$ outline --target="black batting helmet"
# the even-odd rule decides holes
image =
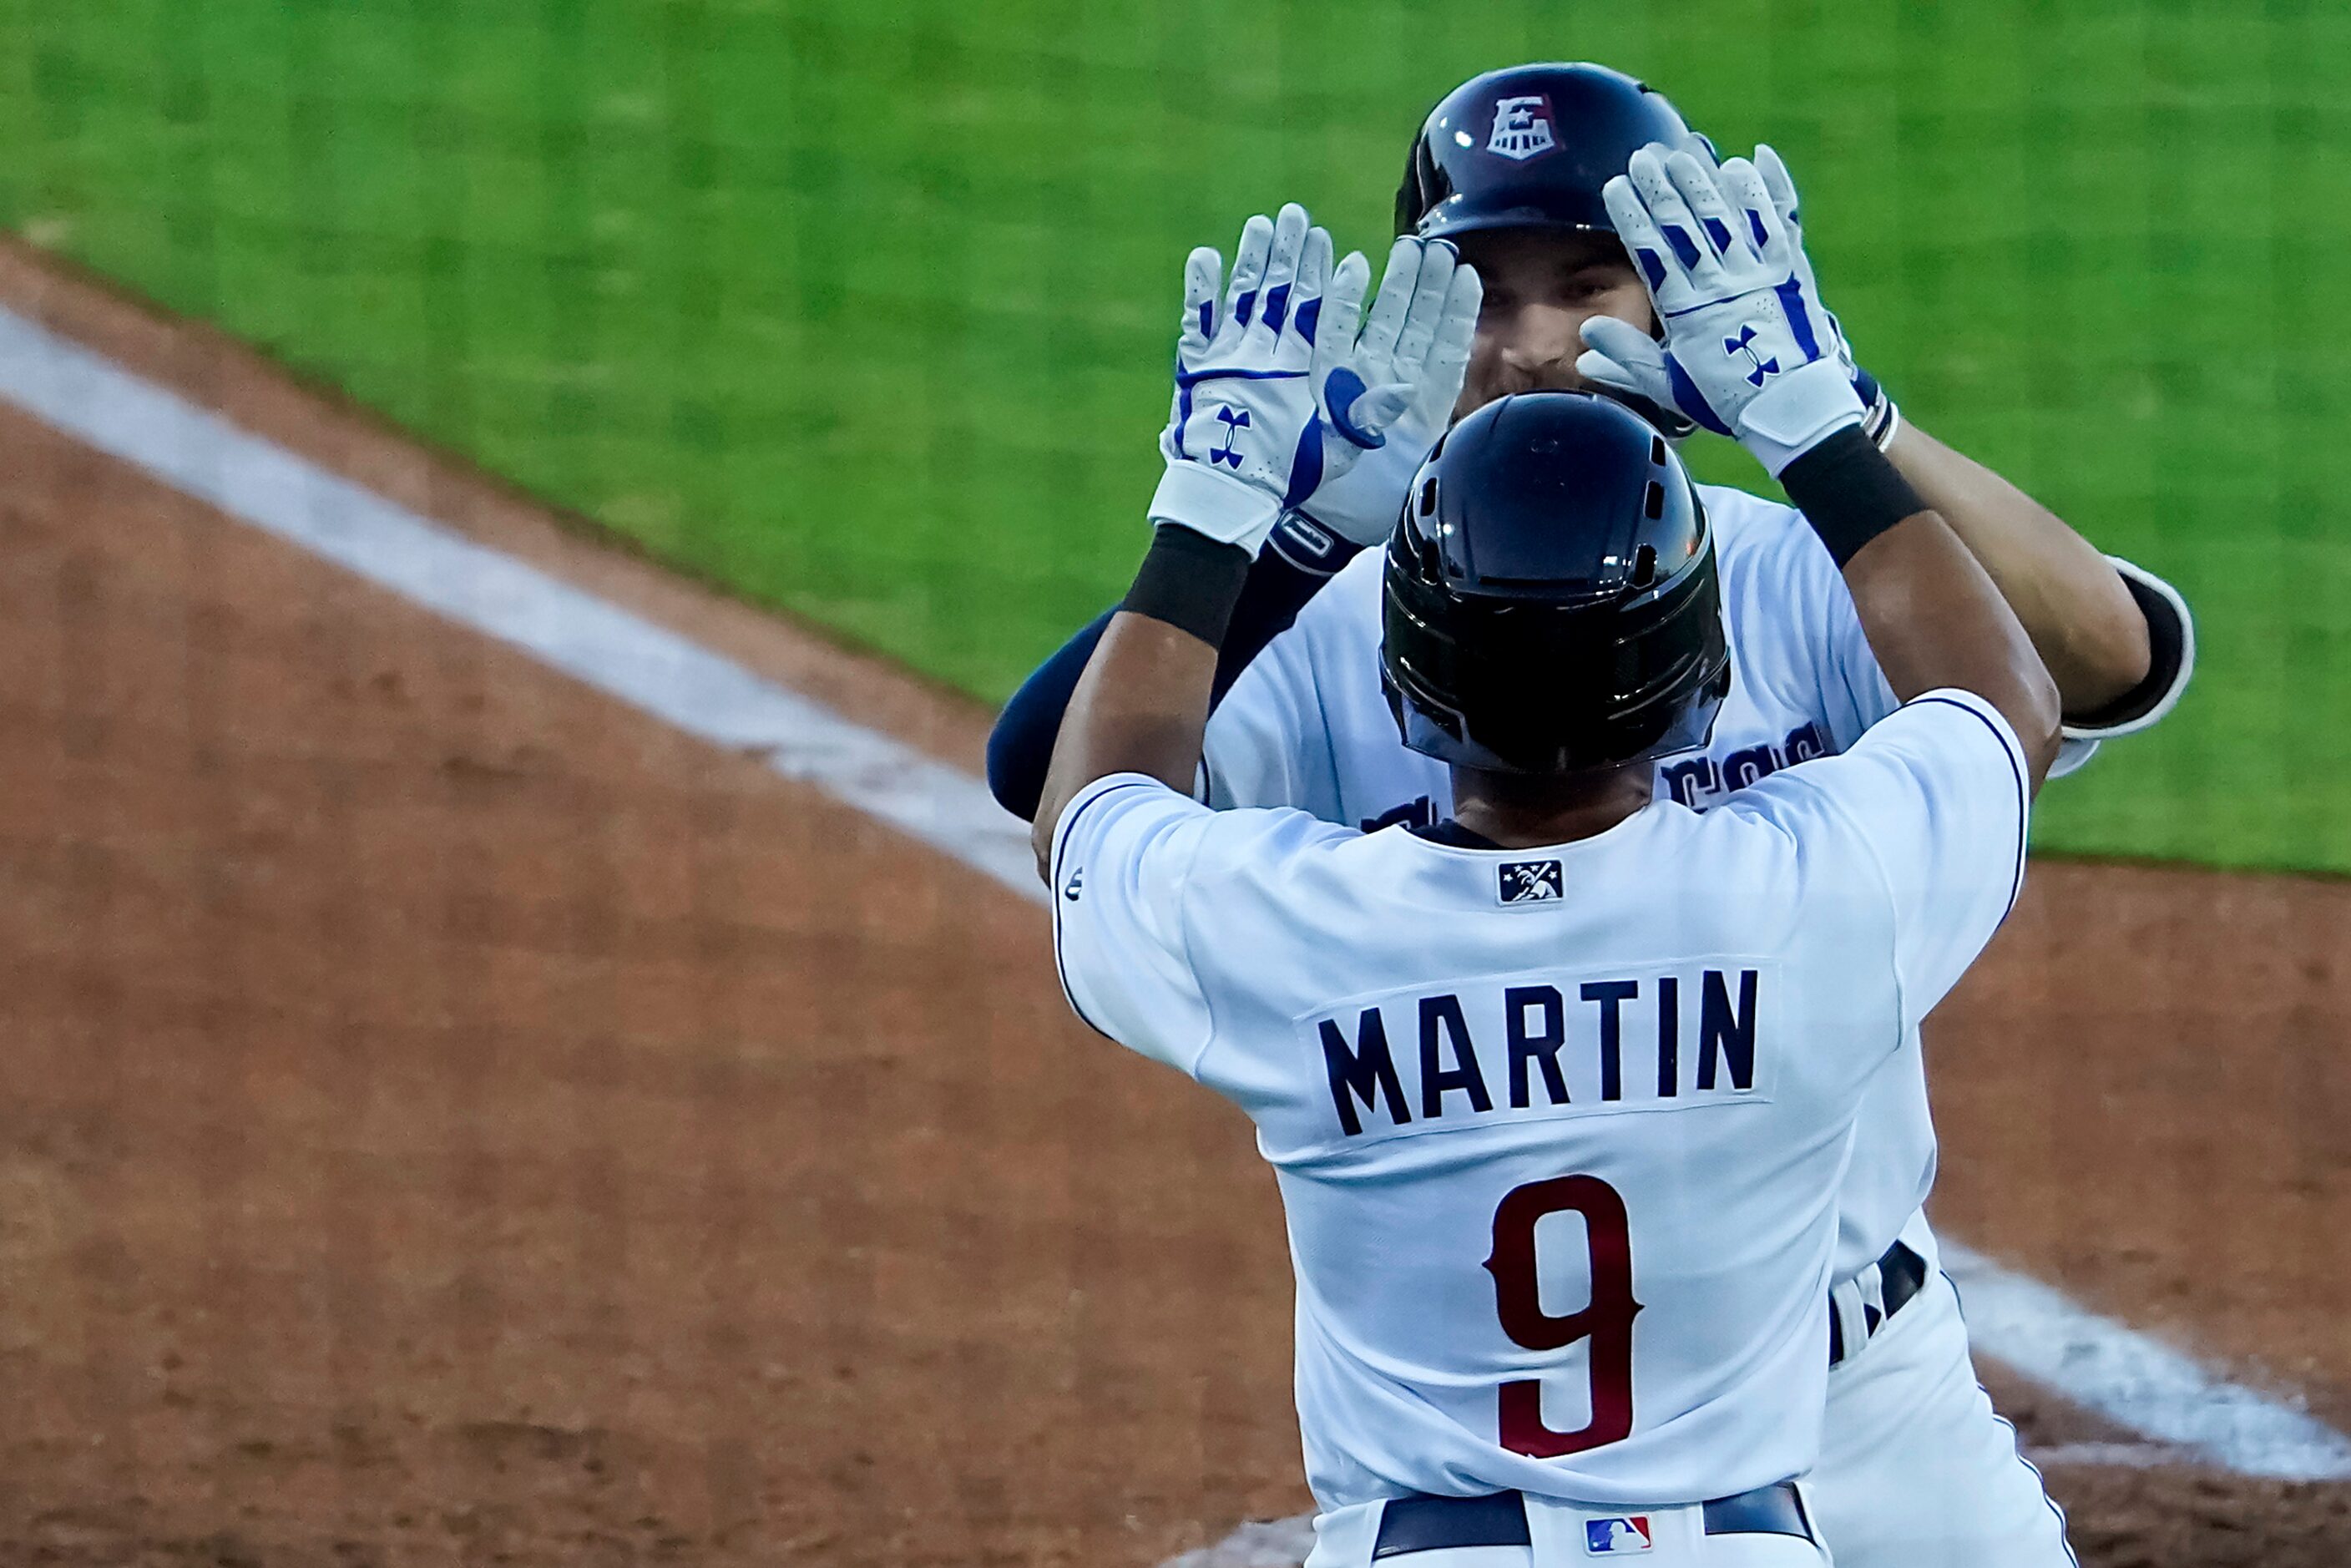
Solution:
[[[1384,686],[1405,746],[1449,763],[1505,773],[1554,775],[1646,760],[1705,746],[1730,679],[1712,542],[1702,503],[1679,460],[1656,429],[1618,403],[1588,392],[1541,392],[1510,395],[1474,412],[1447,434],[1420,470],[1384,561],[1383,664]]]
[[[1495,228],[1545,227],[1614,232],[1600,193],[1608,179],[1625,172],[1634,152],[1654,141],[1677,146],[1688,130],[1671,102],[1643,82],[1608,68],[1588,63],[1536,63],[1486,72],[1453,89],[1428,115],[1411,150],[1395,204],[1397,235],[1438,237]]]
[[[1489,71],[1456,88],[1430,112],[1410,151],[1395,212],[1397,234],[1431,237],[1456,236],[1481,231],[1527,229],[1614,233],[1600,192],[1611,178],[1625,172],[1632,153],[1656,141],[1677,146],[1687,131],[1680,114],[1664,96],[1631,76],[1591,63],[1537,63]],[[1692,433],[1695,423],[1677,411],[1633,393],[1611,391],[1614,396],[1677,441]]]

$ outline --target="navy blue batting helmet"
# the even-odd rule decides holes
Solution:
[[[1384,560],[1383,665],[1387,697],[1406,747],[1448,763],[1514,774],[1553,775],[1647,760],[1705,746],[1730,678],[1711,535],[1701,501],[1678,458],[1656,429],[1622,405],[1589,392],[1540,392],[1509,396],[1476,411],[1449,431],[1420,470]]]
[[[1625,172],[1632,153],[1653,141],[1677,146],[1688,129],[1666,97],[1630,76],[1593,63],[1535,63],[1486,72],[1453,89],[1428,115],[1411,150],[1395,205],[1397,235],[1440,237],[1489,229],[1538,227],[1614,232],[1600,194],[1608,179]]]

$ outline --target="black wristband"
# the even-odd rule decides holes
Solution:
[[[1782,487],[1823,542],[1840,570],[1871,540],[1909,517],[1928,509],[1915,489],[1860,427],[1849,427],[1832,435],[1788,465],[1779,475]]]
[[[1249,575],[1252,558],[1240,547],[1214,540],[1182,525],[1163,522],[1155,526],[1154,540],[1120,609],[1149,617],[1187,632],[1214,647],[1220,647]]]

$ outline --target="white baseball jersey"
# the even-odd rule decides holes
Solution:
[[[1799,511],[1731,487],[1699,486],[1713,534],[1733,676],[1707,750],[1660,763],[1656,792],[1701,810],[1796,762],[1844,751],[1897,705],[1872,653],[1843,577]],[[1351,561],[1250,664],[1214,712],[1206,735],[1207,798],[1217,807],[1295,807],[1333,822],[1368,828],[1382,821],[1430,822],[1449,816],[1453,803],[1447,767],[1403,747],[1382,689],[1380,662],[1383,550],[1367,549]],[[1935,1176],[1936,1143],[1918,1042],[1914,1033],[1869,1091],[1844,1190],[1836,1276],[1848,1279],[1880,1258],[1923,1204]],[[2095,739],[2067,739],[2052,775],[2077,768],[2096,748]]]
[[[1057,823],[1052,870],[1057,956],[1071,1005],[1097,1030],[1225,1093],[1249,1114],[1279,1177],[1298,1280],[1296,1390],[1310,1483],[1325,1511],[1409,1492],[1464,1495],[1509,1489],[1583,1503],[1670,1505],[1732,1493],[1801,1474],[1815,1460],[1826,1388],[1827,1303],[1839,1193],[1864,1088],[1972,961],[2012,904],[2022,869],[2026,766],[2006,722],[1974,695],[1941,691],[1906,705],[1840,756],[1780,771],[1705,815],[1664,799],[1594,838],[1541,850],[1466,849],[1395,826],[1368,834],[1291,810],[1216,811],[1139,775],[1096,781]]]

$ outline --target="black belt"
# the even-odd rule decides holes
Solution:
[[[1514,1490],[1483,1496],[1455,1498],[1418,1495],[1385,1501],[1372,1556],[1374,1561],[1426,1551],[1483,1547],[1531,1546],[1524,1495]],[[1795,1484],[1784,1481],[1702,1504],[1704,1534],[1787,1534],[1818,1544]]]
[[[1921,1292],[1929,1274],[1925,1259],[1898,1240],[1873,1265],[1878,1276],[1879,1303],[1863,1302],[1864,1331],[1861,1343],[1865,1343],[1890,1318]],[[1839,1365],[1847,1356],[1846,1335],[1832,1292],[1829,1318],[1829,1365]]]

